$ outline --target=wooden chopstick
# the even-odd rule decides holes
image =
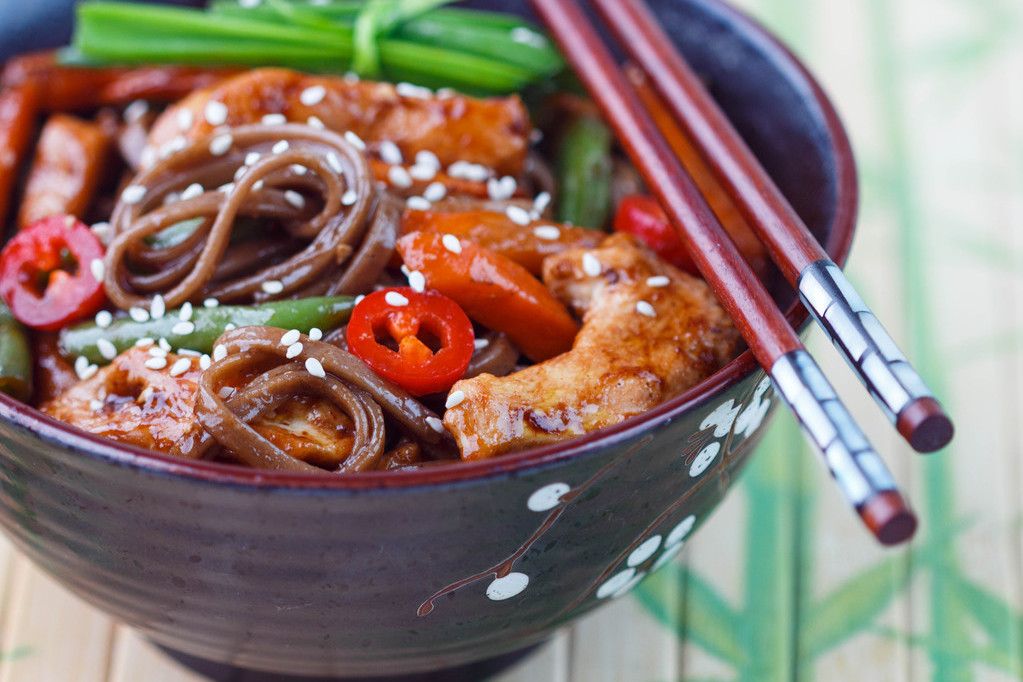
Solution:
[[[780,396],[795,414],[805,433],[817,446],[840,489],[875,536],[885,545],[908,541],[918,524],[889,472],[763,286],[736,249],[642,105],[616,62],[575,0],[531,0],[535,12],[541,17],[591,96],[599,106],[651,190],[657,196],[678,231],[701,273],[732,317],[759,363],[769,374]]]
[[[955,432],[951,421],[924,382],[835,263],[828,256],[739,135],[642,0],[593,0],[594,5],[623,48],[647,75],[670,112],[700,150],[771,255],[805,305],[903,437],[919,452],[932,452],[946,446]]]

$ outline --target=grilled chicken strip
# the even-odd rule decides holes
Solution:
[[[615,424],[647,410],[695,385],[734,357],[739,347],[739,334],[704,282],[668,265],[628,235],[618,234],[608,237],[598,249],[573,249],[544,260],[544,283],[584,320],[571,351],[503,378],[486,374],[456,383],[452,390],[464,393],[464,400],[444,414],[444,424],[455,437],[464,460],[483,459],[533,446],[560,441]]]

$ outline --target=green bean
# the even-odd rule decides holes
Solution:
[[[603,229],[608,219],[611,200],[611,182],[613,166],[611,156],[612,134],[606,125],[599,119],[593,116],[580,116],[571,123],[565,132],[559,149],[557,169],[560,191],[557,214],[560,221],[584,227]]]
[[[169,311],[160,319],[138,322],[126,317],[119,318],[105,328],[93,323],[87,323],[62,330],[59,341],[61,352],[68,357],[84,356],[92,363],[104,364],[110,361],[100,351],[98,343],[104,338],[119,353],[133,346],[142,339],[165,339],[173,349],[187,349],[204,353],[211,352],[216,341],[229,324],[236,327],[251,326],[268,326],[299,330],[304,333],[315,327],[324,331],[336,328],[347,321],[354,306],[354,297],[320,297],[274,302],[252,306],[221,306],[213,308],[195,308],[190,319],[191,326],[183,325],[178,311]]]
[[[32,381],[33,361],[31,349],[26,329],[14,319],[7,307],[0,302],[0,391],[24,401],[32,396]]]

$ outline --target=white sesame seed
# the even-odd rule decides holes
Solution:
[[[198,358],[203,354],[193,349],[179,348],[177,352],[180,355],[190,357],[194,357]]]
[[[211,297],[204,300],[202,305],[206,308],[217,308],[219,305],[219,300]]]
[[[128,312],[132,320],[140,323],[148,321],[150,318],[149,312],[143,308],[135,307],[131,307]]]
[[[324,86],[320,85],[314,85],[303,90],[300,95],[300,100],[303,105],[308,106],[314,106],[320,103],[325,98],[326,90]]]
[[[103,402],[97,399],[91,399],[89,402],[89,407],[91,411],[96,412],[100,411],[103,408],[104,404]]]
[[[177,377],[186,372],[191,368],[192,362],[190,358],[179,358],[171,367],[168,374],[173,377]]]
[[[448,166],[448,173],[451,177],[473,181],[482,182],[488,179],[492,174],[491,170],[485,166],[464,161],[458,161]]]
[[[261,119],[261,124],[269,126],[282,125],[286,123],[287,121],[286,117],[280,113],[272,113],[263,116]]]
[[[442,238],[442,243],[445,249],[453,253],[458,254],[462,253],[462,247],[460,241],[455,235],[449,234],[444,234]]]
[[[316,341],[322,340],[323,335],[323,331],[315,327],[309,330],[308,336],[311,340]]]
[[[224,184],[217,188],[217,191],[223,193],[228,194],[234,191],[235,183],[230,182]],[[245,170],[243,168],[239,170]]]
[[[344,168],[339,158],[335,152],[330,152],[325,156],[328,166],[337,174],[343,174]]]
[[[538,215],[544,212],[550,204],[552,196],[549,192],[543,191],[534,198],[533,207],[533,212]]]
[[[227,355],[227,347],[223,344],[219,344],[214,347],[212,358],[213,362],[219,362],[224,359]]]
[[[162,295],[156,293],[150,305],[149,314],[152,319],[159,319],[163,318],[166,312],[166,308],[165,301]]]
[[[293,190],[287,190],[284,194],[284,198],[289,204],[298,209],[304,208],[305,204],[305,197],[300,193]]]
[[[656,312],[653,306],[649,302],[641,300],[636,303],[636,311],[641,314],[648,317],[656,317]]]
[[[210,368],[212,361],[209,355],[205,354],[202,354],[199,359],[199,363],[200,369],[204,371]]]
[[[148,349],[147,353],[152,357],[166,357],[169,351],[158,345],[154,345]]]
[[[262,283],[261,288],[266,294],[275,295],[281,293],[284,289],[283,283],[277,280],[270,280]]]
[[[361,294],[354,299],[354,303],[356,306],[363,301],[366,297],[365,295]]]
[[[286,358],[291,359],[295,358],[302,353],[303,348],[303,344],[297,342],[287,347],[286,353]]]
[[[591,253],[583,253],[582,260],[582,267],[585,274],[592,277],[599,276],[602,272],[603,268],[599,260]]]
[[[155,343],[155,340],[150,337],[142,337],[135,342],[134,346],[137,348],[143,348],[151,346]]]
[[[465,398],[465,393],[460,390],[455,390],[449,394],[446,400],[445,407],[447,410],[455,407],[463,402]]]
[[[661,276],[653,276],[649,277],[646,281],[647,285],[654,288],[660,288],[668,286],[671,280],[666,276]]]
[[[352,131],[346,131],[344,135],[345,139],[353,146],[360,151],[365,151],[366,145],[362,138]]]
[[[547,46],[547,40],[543,35],[524,26],[517,26],[511,30],[510,35],[513,41],[534,47],[543,48]]]
[[[198,183],[192,183],[186,187],[180,196],[181,200],[189,200],[198,197],[204,193],[204,187]]]
[[[180,336],[192,334],[195,330],[195,325],[189,321],[182,321],[175,324],[171,329],[172,334]]]
[[[411,271],[408,267],[407,265],[403,264],[400,267],[400,271],[404,274],[407,278]]]
[[[353,189],[346,191],[344,195],[342,195],[341,201],[342,205],[346,206],[350,206],[355,204],[358,199],[358,193]]]
[[[164,197],[162,201],[163,205],[167,206],[180,201],[181,197],[180,193],[176,192],[168,192]]]
[[[400,166],[391,166],[388,171],[388,181],[393,186],[402,189],[407,189],[413,185],[413,181],[407,170]]]
[[[179,108],[176,114],[176,120],[178,127],[181,131],[188,131],[192,126],[194,122],[194,114],[189,108]]]
[[[487,348],[489,345],[489,340],[485,338],[474,339],[474,348],[477,350],[481,350]]]
[[[283,334],[280,340],[280,344],[283,346],[290,346],[300,340],[300,332],[296,329],[291,329]]]
[[[416,164],[408,169],[409,175],[415,180],[426,182],[432,180],[437,175],[437,169],[431,166]]]
[[[315,377],[322,378],[326,376],[325,372],[319,360],[313,357],[311,357],[306,359],[305,363],[305,367],[308,372]]]
[[[107,360],[113,360],[117,355],[117,350],[113,343],[112,343],[107,339],[101,338],[97,340],[96,345],[97,349],[102,357]]]
[[[300,164],[293,164],[290,166],[290,170],[297,175],[305,175],[308,173],[308,169],[304,166]]]
[[[408,305],[410,299],[396,291],[388,291],[385,295],[385,302],[389,305],[396,307],[403,307]]]
[[[517,182],[514,177],[509,176],[505,176],[499,179],[497,178],[490,178],[487,182],[487,188],[489,197],[494,200],[501,201],[509,199],[514,195],[517,188]]]
[[[393,142],[389,140],[385,140],[379,143],[379,155],[382,161],[391,165],[398,165],[404,163],[404,157],[399,147]]]
[[[81,375],[89,365],[88,359],[84,356],[77,356],[74,362],[74,367],[76,374]]]
[[[436,170],[441,169],[441,164],[439,159],[436,154],[428,150],[422,150],[416,153],[415,160],[416,165],[430,167]]]
[[[161,337],[157,343],[161,350],[162,350],[166,353],[170,352],[172,348],[170,344],[165,337]]]
[[[425,277],[422,272],[417,270],[409,272],[407,276],[408,278],[409,286],[416,292],[421,293],[425,291],[426,283]]]
[[[400,82],[394,87],[397,94],[403,97],[422,99],[429,99],[434,95],[430,89],[405,82]]]
[[[108,311],[102,310],[95,315],[95,322],[98,327],[106,329],[112,324],[113,318],[112,314]]]
[[[109,222],[98,222],[91,226],[91,230],[96,237],[105,245],[108,244],[112,235],[112,227]]]
[[[319,117],[315,116],[310,116],[307,120],[307,124],[312,127],[321,130],[325,129],[325,125]]]
[[[183,321],[191,321],[193,314],[193,307],[191,303],[186,301],[182,305],[179,312],[179,319]]]
[[[221,156],[227,153],[233,144],[233,139],[232,134],[227,133],[216,136],[212,139],[209,146],[210,153],[214,156]]]
[[[443,433],[444,429],[443,422],[439,419],[435,417],[429,416],[431,417],[426,417],[425,421],[427,422],[428,426],[438,433]]]
[[[529,212],[519,206],[512,205],[507,207],[505,212],[509,219],[518,225],[525,226],[529,225],[532,220]]]
[[[560,230],[558,227],[551,225],[541,225],[543,226],[538,226],[533,229],[533,234],[538,238],[546,240],[556,240],[560,238],[561,234]]]
[[[145,197],[147,190],[144,186],[138,185],[129,185],[122,191],[121,200],[125,203],[131,205],[138,204]]]
[[[228,107],[223,103],[215,100],[211,100],[204,106],[204,118],[211,126],[219,126],[224,124],[228,118]]]
[[[247,166],[243,165],[238,168],[234,174],[233,179],[238,182],[246,173],[248,170]]]
[[[420,211],[429,211],[432,207],[431,202],[422,196],[412,196],[407,199],[406,206],[410,209]]]
[[[271,152],[275,154],[282,154],[288,150],[290,146],[286,140],[280,140],[274,144],[271,148]]]
[[[155,390],[152,385],[148,385],[137,395],[136,402],[143,405],[147,404],[153,397]]]
[[[224,386],[218,391],[218,395],[223,399],[227,399],[231,397],[236,392],[235,388],[228,386]]]
[[[233,323],[227,323],[224,327],[224,331],[227,332],[236,329],[236,325]]]
[[[144,366],[149,369],[155,370],[159,370],[163,369],[167,366],[167,362],[166,358],[162,357],[150,357],[144,362]]]
[[[132,124],[137,122],[149,112],[149,106],[147,102],[143,100],[135,100],[126,107],[123,113],[123,118],[126,123]]]
[[[258,162],[262,155],[258,152],[250,152],[245,155],[244,161],[245,166],[251,166]]]
[[[423,192],[423,196],[427,201],[434,202],[442,200],[447,195],[447,188],[443,183],[435,182],[427,186]]]
[[[102,281],[105,274],[105,266],[103,260],[99,258],[95,258],[90,261],[90,272],[96,281]]]
[[[147,169],[154,165],[157,159],[157,153],[155,149],[147,145],[142,150],[139,161],[142,168]]]
[[[458,95],[458,92],[452,88],[448,87],[442,87],[437,90],[435,94],[438,98],[443,99],[449,99],[454,97]]]
[[[85,369],[80,375],[81,380],[87,380],[91,378],[96,375],[99,369],[98,365],[94,364],[89,364]]]

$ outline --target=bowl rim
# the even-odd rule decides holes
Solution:
[[[619,424],[572,439],[480,461],[458,461],[410,471],[380,471],[338,476],[248,469],[237,465],[190,460],[111,441],[70,426],[6,395],[0,393],[0,420],[30,432],[42,439],[96,459],[153,473],[196,479],[204,482],[255,488],[294,488],[315,491],[346,491],[413,488],[467,482],[482,482],[503,474],[522,473],[596,452],[654,429],[738,383],[759,368],[748,349],[705,380],[676,397]],[[836,207],[825,249],[835,262],[844,267],[856,228],[859,192],[856,165],[848,135],[832,102],[808,68],[765,26],[725,0],[695,0],[739,29],[739,33],[752,42],[792,85],[805,88],[823,118],[835,164]],[[807,323],[808,313],[797,298],[785,312],[788,320],[797,330]]]

